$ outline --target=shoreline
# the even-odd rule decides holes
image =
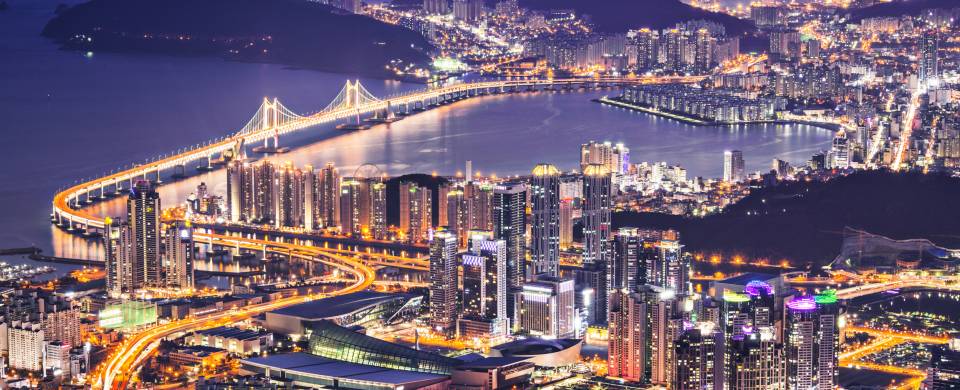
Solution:
[[[745,121],[732,123],[726,122],[706,121],[692,117],[663,111],[624,102],[610,98],[604,97],[592,99],[593,102],[627,109],[674,120],[696,126],[719,126],[728,127],[742,125],[769,124],[790,124],[807,125],[833,131],[839,130],[840,126],[835,124],[809,121],[785,120],[780,119],[760,121]]]

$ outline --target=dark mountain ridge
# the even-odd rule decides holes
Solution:
[[[662,29],[672,27],[678,22],[701,19],[716,22],[724,25],[729,36],[738,35],[754,30],[755,26],[751,22],[743,20],[724,14],[716,13],[693,7],[676,0],[605,0],[599,1],[577,0],[520,0],[521,6],[537,10],[572,9],[578,13],[588,15],[599,31],[611,33],[624,32],[630,29],[646,27],[657,29]]]
[[[419,34],[401,27],[387,24],[364,16],[351,14],[314,2],[295,0],[93,0],[68,8],[56,16],[44,27],[43,34],[69,49],[129,52],[148,52],[179,55],[215,55],[229,60],[278,63],[299,67],[333,71],[384,74],[384,66],[393,60],[424,65],[431,61],[425,52],[433,49]]]

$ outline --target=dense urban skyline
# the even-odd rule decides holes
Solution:
[[[22,58],[0,62],[0,74],[10,86],[11,134],[26,111],[51,128],[35,158],[11,149],[4,216],[49,214],[50,230],[2,240],[0,272],[0,378],[7,387],[118,389],[130,388],[563,389],[948,389],[960,386],[960,271],[959,208],[952,202],[960,190],[960,6],[943,0],[689,1],[392,0],[162,1],[91,0],[66,6],[6,0],[0,11],[0,44]],[[155,66],[182,69],[165,85],[148,80],[123,87],[129,101],[156,100],[187,84],[198,100],[176,118],[176,129],[158,132],[147,119],[128,121],[135,104],[91,111],[88,99],[63,99],[74,94],[117,95],[117,86],[100,81],[79,89],[90,69],[124,78]],[[266,83],[269,71],[293,80],[224,132],[179,133],[220,120],[197,118],[195,108],[235,100],[222,80]],[[90,131],[68,112],[84,110],[104,131]],[[313,92],[288,104],[289,84]],[[73,120],[78,130],[67,133],[54,124]],[[26,39],[27,21],[45,26]],[[31,148],[37,135],[26,130],[23,150]],[[38,64],[81,59],[83,66]],[[202,64],[205,70],[191,80],[190,64]],[[39,189],[56,180],[49,198]],[[318,74],[336,82],[312,84]],[[49,206],[32,210],[36,196]]]

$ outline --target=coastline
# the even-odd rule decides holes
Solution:
[[[839,125],[828,123],[809,121],[785,120],[780,119],[774,120],[756,121],[726,122],[706,121],[692,117],[663,111],[628,103],[605,97],[592,99],[593,102],[627,109],[674,120],[696,126],[721,126],[725,127],[742,125],[763,124],[802,124],[821,128],[826,130],[835,131],[840,129]]]

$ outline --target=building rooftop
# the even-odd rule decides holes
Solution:
[[[436,381],[447,379],[446,375],[397,370],[341,361],[305,353],[289,353],[244,359],[241,363],[251,365],[276,369],[281,369],[318,377],[337,378],[361,381],[374,382],[396,386],[402,386],[411,382]]]
[[[778,275],[754,272],[750,272],[718,281],[718,283],[730,284],[737,285],[745,285],[752,281],[766,281],[772,279],[778,278]]]
[[[363,291],[349,294],[330,297],[300,304],[276,310],[271,313],[303,318],[304,319],[322,319],[340,316],[354,312],[365,307],[398,298],[405,297],[405,295],[384,293],[372,291]]]
[[[257,338],[261,336],[261,333],[254,331],[230,327],[219,327],[210,329],[198,331],[197,333],[207,336],[221,337],[235,339],[244,340]]]
[[[457,367],[458,370],[465,370],[488,369],[507,366],[519,362],[526,361],[526,359],[522,357],[504,356],[506,357],[489,357],[473,361]]]
[[[526,338],[491,347],[497,350],[504,356],[525,356],[547,354],[565,350],[578,344],[582,341],[578,339],[556,339]]]

